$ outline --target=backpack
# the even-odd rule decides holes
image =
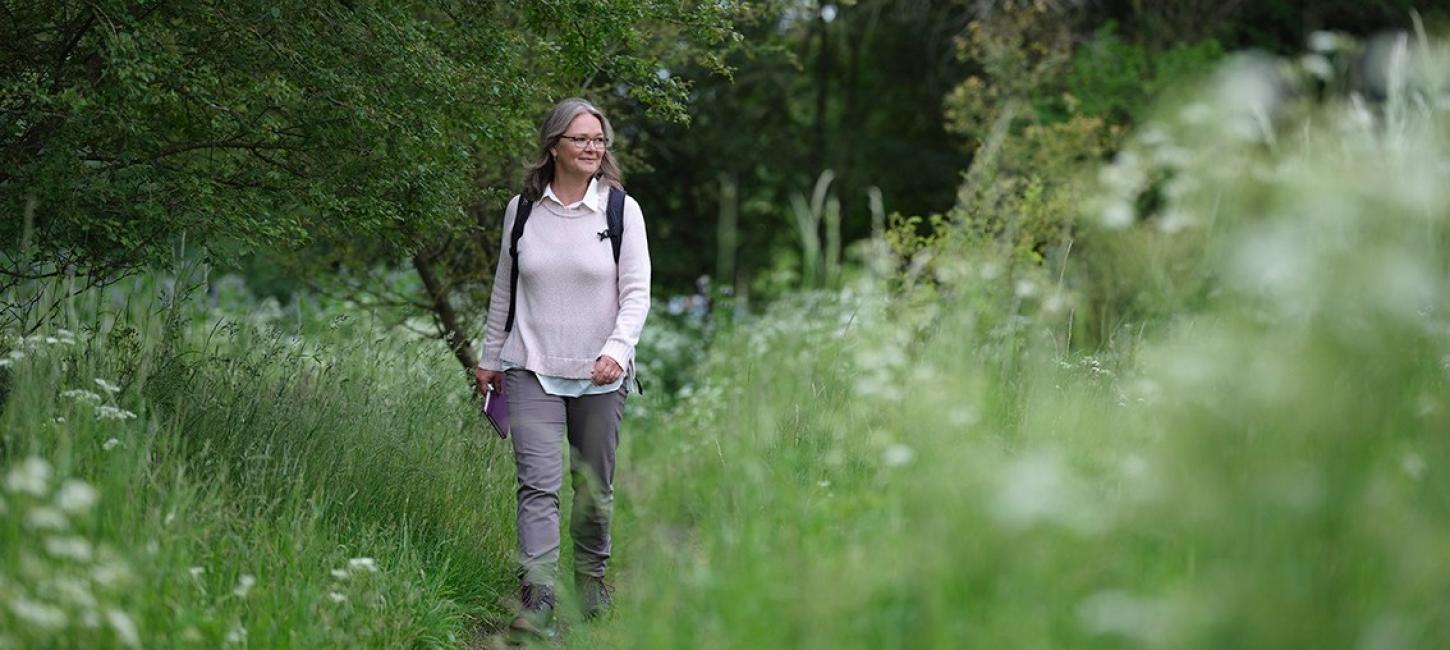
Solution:
[[[519,271],[518,261],[519,257],[518,244],[524,232],[524,228],[531,211],[533,202],[521,195],[510,237],[509,255],[512,261],[510,283],[510,302],[504,332],[511,332],[514,321]],[[623,232],[623,216],[626,193],[620,188],[611,186],[606,211],[607,230],[597,233],[601,241],[607,237],[611,240],[613,256],[617,266],[619,261]],[[642,394],[643,388],[636,374],[635,381]]]

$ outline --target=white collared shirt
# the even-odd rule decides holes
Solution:
[[[542,198],[550,199],[560,206],[571,209],[582,205],[594,212],[600,212],[598,192],[599,188],[599,182],[598,177],[592,177],[582,199],[571,204],[566,205],[562,202],[554,191],[551,182],[545,189]]]

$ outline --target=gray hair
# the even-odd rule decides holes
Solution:
[[[542,197],[545,189],[554,177],[554,158],[551,151],[574,119],[581,114],[588,113],[599,119],[604,131],[604,138],[613,142],[613,132],[611,123],[601,110],[589,101],[579,98],[567,98],[555,106],[541,125],[539,133],[539,145],[536,157],[526,167],[523,197],[531,201],[537,201]],[[622,188],[622,177],[615,158],[608,148],[602,152],[600,168],[594,177],[611,186]]]

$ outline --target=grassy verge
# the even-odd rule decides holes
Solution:
[[[459,646],[467,637],[470,622],[500,618],[499,596],[511,590],[512,463],[475,419],[457,371],[435,345],[355,335],[321,343],[272,334],[233,321],[202,328],[148,300],[118,310],[95,309],[71,331],[48,327],[8,349],[0,427],[6,471],[0,531],[0,646],[127,647],[167,645],[205,648],[240,643],[256,647],[399,646]]]

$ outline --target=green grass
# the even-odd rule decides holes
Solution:
[[[1426,103],[1442,85],[1385,106],[1379,126],[1366,128],[1353,105],[1288,106],[1283,141],[1242,133],[1243,116],[1207,92],[1208,125],[1171,111],[1114,166],[1148,165],[1143,179],[1187,178],[1159,213],[1083,230],[1084,244],[1055,283],[977,240],[947,241],[931,263],[937,281],[903,292],[883,292],[890,278],[864,277],[843,294],[789,300],[719,341],[692,397],[627,437],[625,469],[637,480],[622,491],[622,606],[613,622],[574,638],[571,647],[776,648],[1141,647],[1434,647],[1450,634],[1450,565],[1440,550],[1450,545],[1450,226],[1450,184],[1444,183],[1450,141],[1443,110]],[[1132,298],[1105,350],[1066,350],[1072,314],[1114,294]],[[1218,83],[1238,90],[1263,70],[1238,67]],[[1131,183],[1104,191],[1142,193],[1149,186]]]
[[[64,336],[46,329],[14,348],[25,355],[9,364],[0,430],[9,471],[31,458],[52,468],[37,495],[7,490],[0,548],[1,645],[83,647],[129,644],[105,618],[107,611],[124,612],[146,646],[218,647],[243,635],[252,647],[409,646],[455,647],[469,637],[473,623],[498,624],[501,596],[511,592],[512,466],[504,449],[480,426],[467,399],[467,386],[440,347],[388,337],[364,337],[345,343],[311,344],[241,326],[200,329],[136,303],[104,327]],[[51,508],[62,479],[84,481],[100,496],[93,507],[76,511],[55,531],[31,524],[32,513]],[[50,539],[83,539],[93,558],[67,558],[45,551]],[[41,616],[16,612],[16,601],[42,604]],[[135,418],[103,419],[104,407],[124,409]],[[102,404],[65,396],[72,388],[91,392]],[[96,384],[97,377],[118,387],[114,396]],[[108,584],[97,576],[107,571],[123,576]],[[57,611],[64,620],[50,628],[44,623]]]

